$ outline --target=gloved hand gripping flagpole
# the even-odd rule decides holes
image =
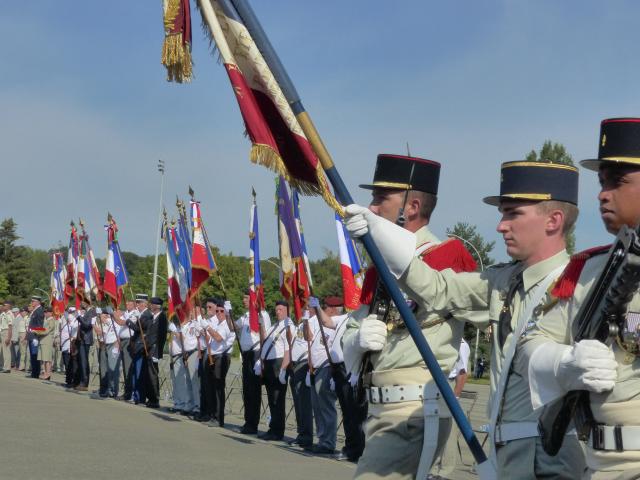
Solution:
[[[455,420],[478,465],[481,478],[490,478],[491,474],[487,458],[464,413],[445,377],[417,322],[371,236],[368,232],[361,239],[393,301],[402,317],[406,326]],[[279,84],[297,119],[320,161],[325,173],[332,185],[340,202],[345,206],[354,202],[308,114],[305,110],[294,86],[247,0],[230,0],[238,13]],[[484,471],[488,476],[484,477]]]

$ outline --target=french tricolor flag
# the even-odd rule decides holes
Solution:
[[[355,310],[359,308],[363,279],[363,273],[364,269],[353,241],[350,237],[339,215],[337,213],[335,216],[339,248],[343,289],[344,307],[349,310]]]
[[[191,274],[191,287],[192,295],[196,294],[201,286],[208,280],[210,275],[215,271],[216,267],[203,223],[201,214],[200,203],[196,201],[191,201],[192,224],[193,232],[193,242],[191,260],[192,273]]]

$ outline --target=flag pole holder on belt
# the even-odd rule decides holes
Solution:
[[[487,458],[466,417],[423,334],[413,314],[407,304],[394,278],[390,272],[371,235],[367,233],[361,240],[375,265],[380,278],[387,289],[436,384],[440,391],[478,466],[479,471],[488,469]],[[342,205],[354,204],[352,197],[338,172],[311,119],[306,111],[294,86],[247,0],[231,0],[243,22],[253,38],[257,46],[280,86],[297,119],[317,156]]]

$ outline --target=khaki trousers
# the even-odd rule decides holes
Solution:
[[[497,468],[498,478],[511,478],[520,480],[553,479],[564,479],[568,480],[579,479],[585,471],[586,463],[583,449],[576,436],[568,436],[564,439],[562,447],[556,456],[550,456],[544,450],[539,436],[509,441],[504,445],[498,446],[496,454],[497,458]]]
[[[640,469],[636,468],[622,471],[603,471],[597,472],[589,469],[583,478],[586,480],[633,480],[640,479]]]
[[[9,329],[0,330],[0,351],[2,358],[2,363],[0,364],[4,370],[11,370],[11,341],[9,333]],[[7,346],[6,342],[10,343]]]
[[[20,364],[21,370],[26,370],[30,369],[30,358],[29,347],[26,333],[20,334],[20,338],[19,343],[20,341],[21,357]]]
[[[396,410],[392,412],[372,412],[365,426],[366,430],[365,450],[358,463],[354,479],[363,480],[411,480],[415,478],[418,468],[423,445],[424,431],[424,420],[422,414],[421,402],[408,402],[404,404],[397,404],[393,405],[413,405],[413,413],[407,416],[397,415],[402,410]],[[435,457],[439,456],[448,438],[451,428],[451,418],[441,418],[439,421],[438,446]]]

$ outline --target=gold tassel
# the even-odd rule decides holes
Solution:
[[[283,175],[289,184],[297,189],[304,195],[320,195],[331,208],[342,217],[344,217],[344,211],[342,207],[330,190],[325,177],[324,171],[319,163],[316,168],[316,177],[318,181],[317,185],[296,179],[291,177],[283,161],[278,153],[271,147],[265,144],[253,144],[250,154],[250,159],[252,163],[258,164],[266,167],[278,174]]]
[[[164,22],[165,34],[162,51],[161,62],[167,69],[167,81],[181,83],[187,83],[191,81],[193,77],[192,58],[191,56],[190,45],[183,43],[183,37],[182,33],[169,34],[174,26],[176,18],[180,12],[181,0],[168,0],[165,4]]]
[[[165,35],[162,52],[161,62],[167,69],[167,81],[173,81],[179,83],[187,83],[191,81],[193,77],[192,60],[190,49],[188,44],[183,44],[183,37],[182,33]]]

